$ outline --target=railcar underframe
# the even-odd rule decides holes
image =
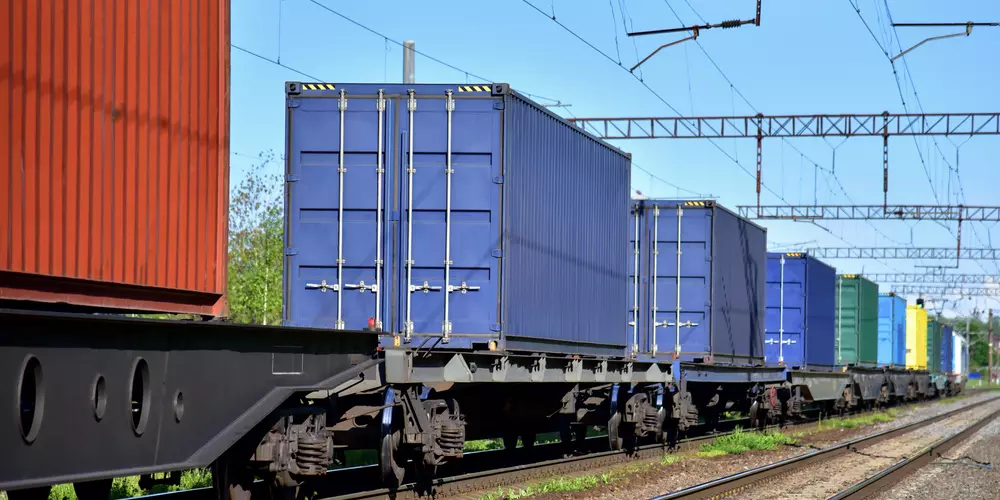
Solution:
[[[712,424],[724,410],[767,413],[768,391],[787,383],[783,367],[742,368],[674,361],[646,361],[532,353],[507,353],[379,348],[375,332],[239,325],[210,321],[165,321],[115,316],[0,310],[0,413],[0,489],[9,491],[12,499],[46,497],[49,484],[74,483],[81,500],[106,499],[112,477],[212,466],[219,497],[248,498],[254,476],[270,479],[276,486],[295,488],[304,480],[323,475],[346,449],[378,448],[383,478],[390,483],[401,481],[407,470],[431,474],[438,465],[461,457],[465,440],[500,437],[511,444],[540,432],[558,431],[573,452],[589,426],[607,427],[611,448],[627,448],[642,440],[668,440],[702,421]]]

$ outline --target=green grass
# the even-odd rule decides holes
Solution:
[[[482,440],[473,440],[465,442],[464,450],[465,452],[477,451],[496,450],[504,448],[502,440],[498,439],[486,439]],[[517,443],[521,444],[520,438]]]
[[[620,481],[634,474],[648,470],[657,464],[647,464],[645,465],[633,465],[611,470],[605,473],[584,475],[572,477],[561,477],[530,485],[524,488],[499,488],[480,497],[479,500],[516,500],[548,493],[564,493],[585,491],[600,486]]]
[[[894,409],[890,409],[885,412],[877,412],[853,417],[835,418],[824,420],[817,422],[817,430],[821,431],[841,429],[853,429],[863,425],[871,425],[893,421],[899,415],[899,411]]]
[[[736,411],[726,411],[721,414],[720,420],[731,420],[743,418],[742,412]]]
[[[207,469],[194,469],[181,472],[180,480],[178,485],[168,485],[164,484],[156,485],[147,491],[139,487],[139,476],[131,476],[113,479],[110,500],[115,500],[151,494],[192,489],[212,486],[212,479],[211,472]],[[72,484],[60,484],[52,486],[48,500],[78,500]],[[0,491],[0,500],[7,500],[7,496]]]
[[[798,443],[798,438],[778,432],[769,432],[765,433],[755,432],[747,432],[737,428],[733,433],[716,438],[711,442],[700,446],[699,457],[711,457],[732,454],[741,454],[749,451],[760,450],[773,450],[783,445]]]

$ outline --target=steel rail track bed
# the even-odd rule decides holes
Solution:
[[[871,446],[938,422],[944,419],[988,404],[997,402],[1000,398],[991,398],[897,428],[884,431],[760,467],[714,480],[656,497],[650,500],[667,500],[711,498],[746,490],[756,485],[796,471],[810,465],[830,460],[844,454]],[[938,454],[940,442],[927,448],[923,454]],[[1000,415],[998,410],[979,422],[983,424]],[[917,466],[908,466],[907,471],[913,471]],[[958,433],[954,438],[964,433]],[[863,496],[850,498],[863,498]]]
[[[1000,409],[961,431],[938,441],[928,446],[912,456],[906,458],[873,476],[861,481],[831,498],[836,500],[859,499],[870,498],[881,492],[886,491],[904,479],[909,475],[940,457],[949,450],[967,439],[989,423],[1000,416]]]

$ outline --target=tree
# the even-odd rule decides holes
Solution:
[[[272,325],[280,324],[282,308],[283,216],[283,195],[280,174],[268,170],[268,165],[277,161],[273,152],[262,152],[246,177],[232,190],[230,198],[228,285],[230,317],[233,322]]]

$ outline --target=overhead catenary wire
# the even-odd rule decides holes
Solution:
[[[953,167],[942,150],[936,137],[930,137],[938,153],[950,172],[954,172],[961,200],[964,204],[966,198],[960,174],[957,164]],[[906,57],[902,58],[905,76],[908,80],[919,110],[923,113],[924,108],[907,61]],[[898,49],[903,50],[899,37],[887,0],[883,0],[886,12],[886,17],[891,28],[890,42],[894,36]],[[940,203],[939,198],[930,176],[923,154],[914,135],[914,143],[935,199]],[[904,95],[895,66],[895,61],[888,54],[888,49],[883,49],[892,67],[901,101],[905,111],[908,111]],[[971,224],[973,234],[980,244],[984,244],[983,240],[974,224]],[[986,267],[979,261],[975,263],[986,273]],[[950,227],[945,226],[951,235],[957,237]],[[1000,272],[1000,264],[993,262],[994,267]]]
[[[521,1],[540,14],[551,20],[565,31],[597,53],[626,72],[642,85],[646,90],[678,116],[683,116],[678,109],[652,88],[639,76],[617,62],[608,54],[595,46],[563,23],[551,17],[544,11],[528,0]],[[723,148],[713,139],[706,139],[726,157],[752,178],[756,178],[756,174],[749,169]],[[786,204],[791,204],[764,182],[761,182],[762,188]],[[853,247],[852,243],[837,235],[827,228],[815,222],[816,226],[843,242]],[[899,270],[884,261],[876,260],[886,266],[897,271]]]
[[[700,42],[695,40],[697,46],[717,71],[730,86],[731,90],[737,95],[756,113],[761,113],[739,89]],[[822,170],[829,173],[839,187],[840,191],[851,204],[855,203],[841,182],[834,169],[825,169],[793,144],[786,138],[782,138],[782,145],[787,144],[794,151],[800,154],[800,158],[806,159],[815,166],[816,170]],[[903,244],[889,236],[870,221],[865,222],[879,235],[898,244]],[[679,23],[684,24],[684,21],[668,0],[663,1]],[[684,0],[688,7],[699,20],[705,23],[705,18],[691,5],[689,1]],[[835,194],[825,174],[824,180],[830,193]]]

